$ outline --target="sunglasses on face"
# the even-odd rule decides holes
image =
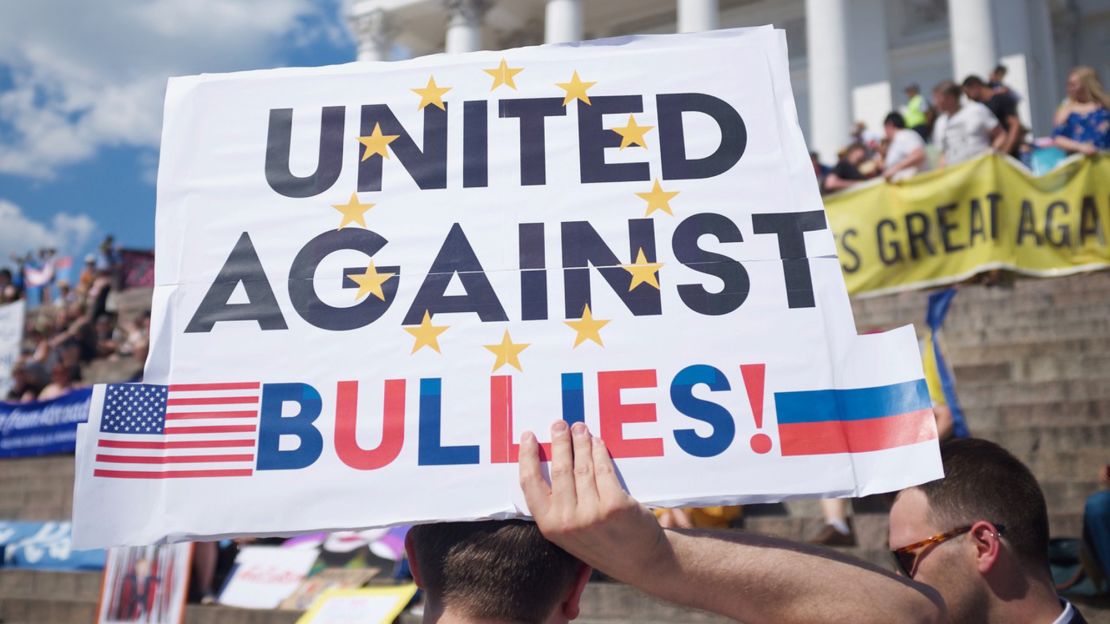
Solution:
[[[914,578],[919,560],[935,546],[971,531],[974,525],[969,525],[938,534],[918,542],[907,545],[891,551],[897,567],[908,578]],[[996,536],[1001,536],[1004,530],[1004,525],[994,524]]]

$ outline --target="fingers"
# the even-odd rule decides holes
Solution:
[[[622,499],[627,496],[621,484],[613,461],[602,438],[593,439],[592,454],[595,482],[599,497],[603,501],[611,502]]]
[[[538,518],[546,514],[550,504],[551,490],[541,472],[538,441],[533,433],[529,431],[523,433],[520,444],[519,459],[519,474],[520,482],[528,508],[533,517]]]
[[[595,482],[592,449],[592,437],[584,423],[575,423],[571,429],[574,455],[574,478],[578,503],[584,512],[592,513],[597,509],[598,493]]]
[[[574,510],[577,504],[574,472],[574,463],[571,436],[567,423],[561,419],[554,422],[551,428],[551,460],[549,473],[551,478],[551,500],[553,504],[564,510]]]

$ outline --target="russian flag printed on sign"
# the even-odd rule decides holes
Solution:
[[[775,398],[781,451],[783,456],[868,452],[910,445],[937,438],[937,432],[926,381],[922,379],[902,383],[870,388],[816,390],[776,393]]]

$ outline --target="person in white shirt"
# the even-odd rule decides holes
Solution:
[[[925,169],[926,162],[925,145],[924,141],[916,131],[907,129],[903,116],[897,112],[891,112],[884,120],[883,126],[885,135],[889,142],[883,161],[883,175],[889,181],[896,182],[913,176]]]
[[[1006,135],[1000,126],[995,115],[983,104],[973,101],[961,103],[961,88],[953,82],[945,80],[936,85],[933,90],[934,105],[940,114],[936,121],[933,132],[933,143],[942,152],[938,166],[942,167],[969,160],[991,149],[1001,149],[1006,139]]]

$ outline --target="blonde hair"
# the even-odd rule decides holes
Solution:
[[[1110,109],[1110,95],[1107,94],[1102,85],[1095,70],[1089,66],[1078,66],[1069,71],[1069,76],[1075,75],[1078,80],[1088,91],[1093,99],[1098,102],[1104,107]]]

